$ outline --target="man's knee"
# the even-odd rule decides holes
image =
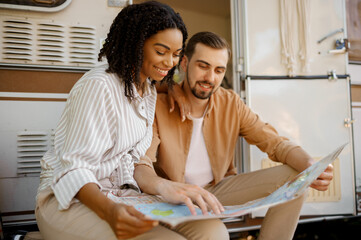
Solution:
[[[217,219],[211,219],[207,220],[204,220],[188,222],[180,225],[174,230],[181,234],[187,239],[192,240],[218,240],[229,239],[229,235],[226,227],[221,220]]]
[[[131,239],[132,240],[170,240],[168,239],[175,240],[187,240],[182,235],[166,227],[159,225],[158,226],[145,233],[142,234],[136,237]]]
[[[229,234],[227,229],[225,225],[221,220],[217,219],[212,219],[214,220],[209,220],[209,223],[207,223],[203,226],[205,226],[203,229],[204,234],[208,237],[204,239],[211,239],[218,240],[229,239]]]
[[[283,165],[275,167],[268,169],[273,172],[272,176],[274,179],[278,179],[280,182],[279,181],[280,186],[277,187],[279,187],[285,183],[286,182],[291,180],[296,176],[299,174],[296,170],[291,167],[287,165]],[[273,170],[275,171],[272,171]]]

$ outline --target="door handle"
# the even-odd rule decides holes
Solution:
[[[345,118],[344,121],[344,126],[347,127],[351,127],[351,123],[352,125],[356,120],[355,119]]]

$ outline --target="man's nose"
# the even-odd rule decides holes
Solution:
[[[209,82],[213,83],[215,79],[215,74],[212,70],[208,70],[205,75],[205,80],[209,81]]]

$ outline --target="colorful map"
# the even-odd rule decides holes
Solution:
[[[183,222],[197,220],[215,218],[221,218],[234,217],[244,215],[256,210],[258,210],[280,204],[291,200],[302,194],[310,185],[327,167],[331,163],[335,160],[347,144],[344,144],[333,152],[308,168],[299,174],[292,180],[286,183],[267,197],[248,202],[244,204],[235,206],[225,206],[225,211],[221,214],[217,215],[210,213],[207,215],[203,215],[200,209],[196,207],[197,215],[191,215],[191,213],[186,205],[175,205],[164,202],[161,197],[149,195],[144,195],[124,197],[118,197],[110,193],[106,195],[114,201],[123,203],[128,205],[132,205],[139,211],[153,219],[161,221],[171,226],[175,226]]]
[[[179,217],[189,216],[192,214],[191,213],[186,205],[175,205],[163,202],[159,202],[161,203],[143,204],[139,204],[133,205],[136,209],[144,214],[149,216],[154,219],[161,219],[164,217],[178,218]],[[197,214],[202,214],[201,210],[196,208]]]

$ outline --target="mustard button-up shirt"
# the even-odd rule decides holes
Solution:
[[[250,110],[234,91],[225,89],[220,87],[210,98],[209,106],[204,118],[203,127],[204,139],[209,156],[214,179],[213,184],[216,184],[226,176],[236,174],[236,169],[234,165],[234,152],[237,140],[241,136],[250,144],[256,145],[261,150],[267,153],[270,159],[279,162],[286,163],[297,158],[297,160],[306,160],[311,157],[298,146],[289,141],[287,138],[279,136],[276,130],[270,125],[260,120],[259,116]],[[180,113],[178,107],[174,111],[170,113],[166,94],[158,94],[155,119],[153,126],[153,136],[152,143],[145,156],[141,158],[139,164],[146,165],[155,169],[159,176],[178,182],[185,182],[184,176],[187,157],[191,140],[193,124],[191,120],[181,121]]]

